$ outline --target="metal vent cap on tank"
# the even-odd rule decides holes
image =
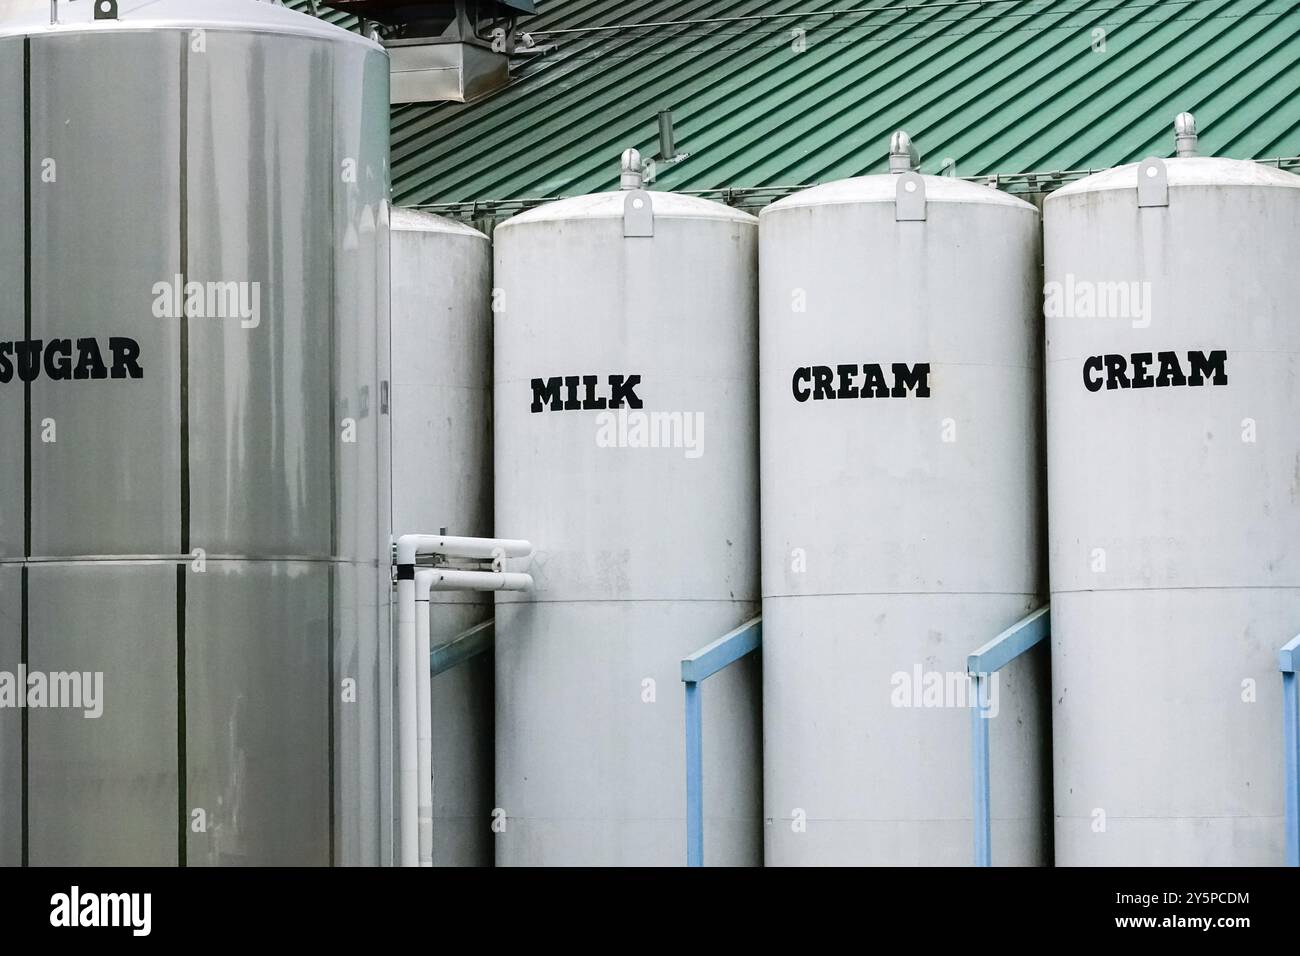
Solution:
[[[615,191],[603,192],[557,200],[522,212],[497,226],[497,230],[546,221],[562,221],[624,217],[628,193],[653,186],[645,181],[640,151],[633,148],[622,152],[619,161],[619,188]],[[653,213],[656,220],[673,219],[689,219],[728,220],[752,224],[757,220],[754,216],[733,207],[698,197],[666,191],[653,190],[647,194],[653,197]]]
[[[1191,186],[1271,186],[1285,188],[1300,188],[1300,176],[1275,167],[1253,161],[1201,155],[1199,149],[1200,124],[1191,112],[1181,112],[1174,121],[1174,155],[1167,159],[1152,157],[1137,163],[1130,163],[1099,172],[1062,187],[1047,196],[1044,204],[1055,204],[1083,194],[1114,189],[1137,190],[1139,180],[1138,172],[1141,167],[1155,165],[1163,168],[1167,187],[1172,188]]]
[[[899,129],[889,137],[887,152],[888,174],[870,174],[829,182],[800,191],[766,206],[759,215],[761,219],[787,210],[823,205],[897,202],[899,197],[899,177],[914,177],[913,183],[924,195],[924,203],[974,203],[1013,206],[1037,213],[1033,205],[998,189],[953,177],[924,174],[920,169],[920,152],[915,142],[908,133]]]

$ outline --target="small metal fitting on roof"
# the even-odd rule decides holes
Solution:
[[[675,139],[673,115],[671,110],[661,110],[658,114],[658,123],[660,150],[659,158],[664,161],[673,161],[677,155]]]
[[[621,167],[620,188],[625,191],[634,190],[639,190],[643,188],[643,174],[641,154],[636,148],[629,148],[623,152],[621,159]]]
[[[1195,117],[1190,112],[1182,112],[1174,120],[1176,156],[1180,158],[1190,158],[1198,155],[1197,141],[1198,137]]]
[[[915,145],[907,133],[900,130],[892,134],[890,141],[889,168],[891,173],[898,174],[916,170],[919,165],[919,155]]]

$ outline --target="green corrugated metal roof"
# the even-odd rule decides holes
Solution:
[[[716,0],[541,0],[541,13],[518,23],[546,52],[519,57],[512,85],[475,103],[395,106],[392,119],[394,200],[407,206],[578,194],[615,187],[619,151],[635,145],[648,157],[657,153],[656,111],[673,110],[678,148],[687,159],[657,168],[656,189],[693,190],[782,186],[820,182],[886,169],[888,133],[906,128],[922,150],[922,170],[935,173],[950,158],[961,176],[1099,168],[1173,152],[1172,118],[1183,109],[1198,115],[1202,153],[1246,159],[1300,156],[1300,0]],[[1104,52],[1094,51],[1094,30],[1105,30]],[[801,30],[805,52],[795,51]]]

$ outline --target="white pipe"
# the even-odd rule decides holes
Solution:
[[[421,554],[441,554],[451,557],[490,559],[500,556],[507,557],[527,557],[533,552],[529,541],[513,539],[499,539],[411,534],[401,536],[397,543],[397,565],[414,564],[417,556]]]
[[[416,735],[418,715],[417,667],[418,663],[415,588],[414,576],[402,578],[400,572],[397,586],[398,600],[399,646],[398,660],[399,790],[400,795],[399,866],[418,866],[419,848],[417,820],[418,814],[418,744]]]
[[[417,574],[415,563],[418,555],[438,554],[451,557],[495,560],[506,557],[526,557],[532,553],[531,543],[523,540],[408,534],[397,539],[398,661],[399,850],[400,866],[432,865],[432,788],[430,646],[427,598],[422,627],[417,621],[417,577],[428,574],[428,588],[442,590],[457,589],[483,591],[531,589],[532,576],[521,573],[427,569]],[[425,758],[425,740],[430,747]]]
[[[504,591],[526,591],[531,589],[533,582],[531,575],[522,573],[478,571],[437,568],[429,572],[431,576],[433,590]]]
[[[416,623],[416,651],[418,774],[418,835],[419,867],[433,866],[433,776],[432,753],[431,678],[429,671],[431,648],[430,622],[431,618],[430,595],[436,572],[429,570],[418,570],[415,579]]]

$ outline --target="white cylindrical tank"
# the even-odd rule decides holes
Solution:
[[[1186,113],[1177,118],[1178,157],[1115,168],[1067,186],[1045,200],[1048,449],[1057,863],[1069,865],[1280,865],[1283,861],[1283,764],[1277,650],[1300,630],[1300,329],[1294,309],[1300,293],[1300,177],[1254,163],[1194,156],[1194,120]]]
[[[492,373],[491,249],[488,237],[465,225],[415,210],[393,209],[391,224],[392,262],[392,331],[393,525],[397,533],[440,533],[476,537],[492,537],[491,377]],[[433,818],[434,866],[492,866],[493,859],[491,823],[493,766],[493,655],[485,653],[432,679],[434,792]],[[435,590],[431,604],[431,643],[436,648],[493,616],[491,594]]]
[[[497,597],[497,864],[598,864],[677,865],[685,862],[684,696],[679,661],[748,619],[757,610],[756,219],[702,199],[640,190],[636,153],[625,157],[624,191],[564,200],[518,215],[496,229],[495,421],[496,525],[535,543],[533,592]],[[736,663],[704,684],[705,859],[714,865],[761,863],[757,661]]]
[[[767,865],[851,864],[900,865],[967,864],[973,857],[968,655],[1043,602],[1041,411],[1038,288],[1039,216],[1033,206],[988,187],[914,172],[915,154],[905,133],[891,142],[891,175],[873,175],[814,187],[773,204],[761,212],[760,347],[765,839]],[[994,861],[1005,865],[1050,863],[1047,853],[1046,661],[1038,650],[998,674],[991,720]]]

